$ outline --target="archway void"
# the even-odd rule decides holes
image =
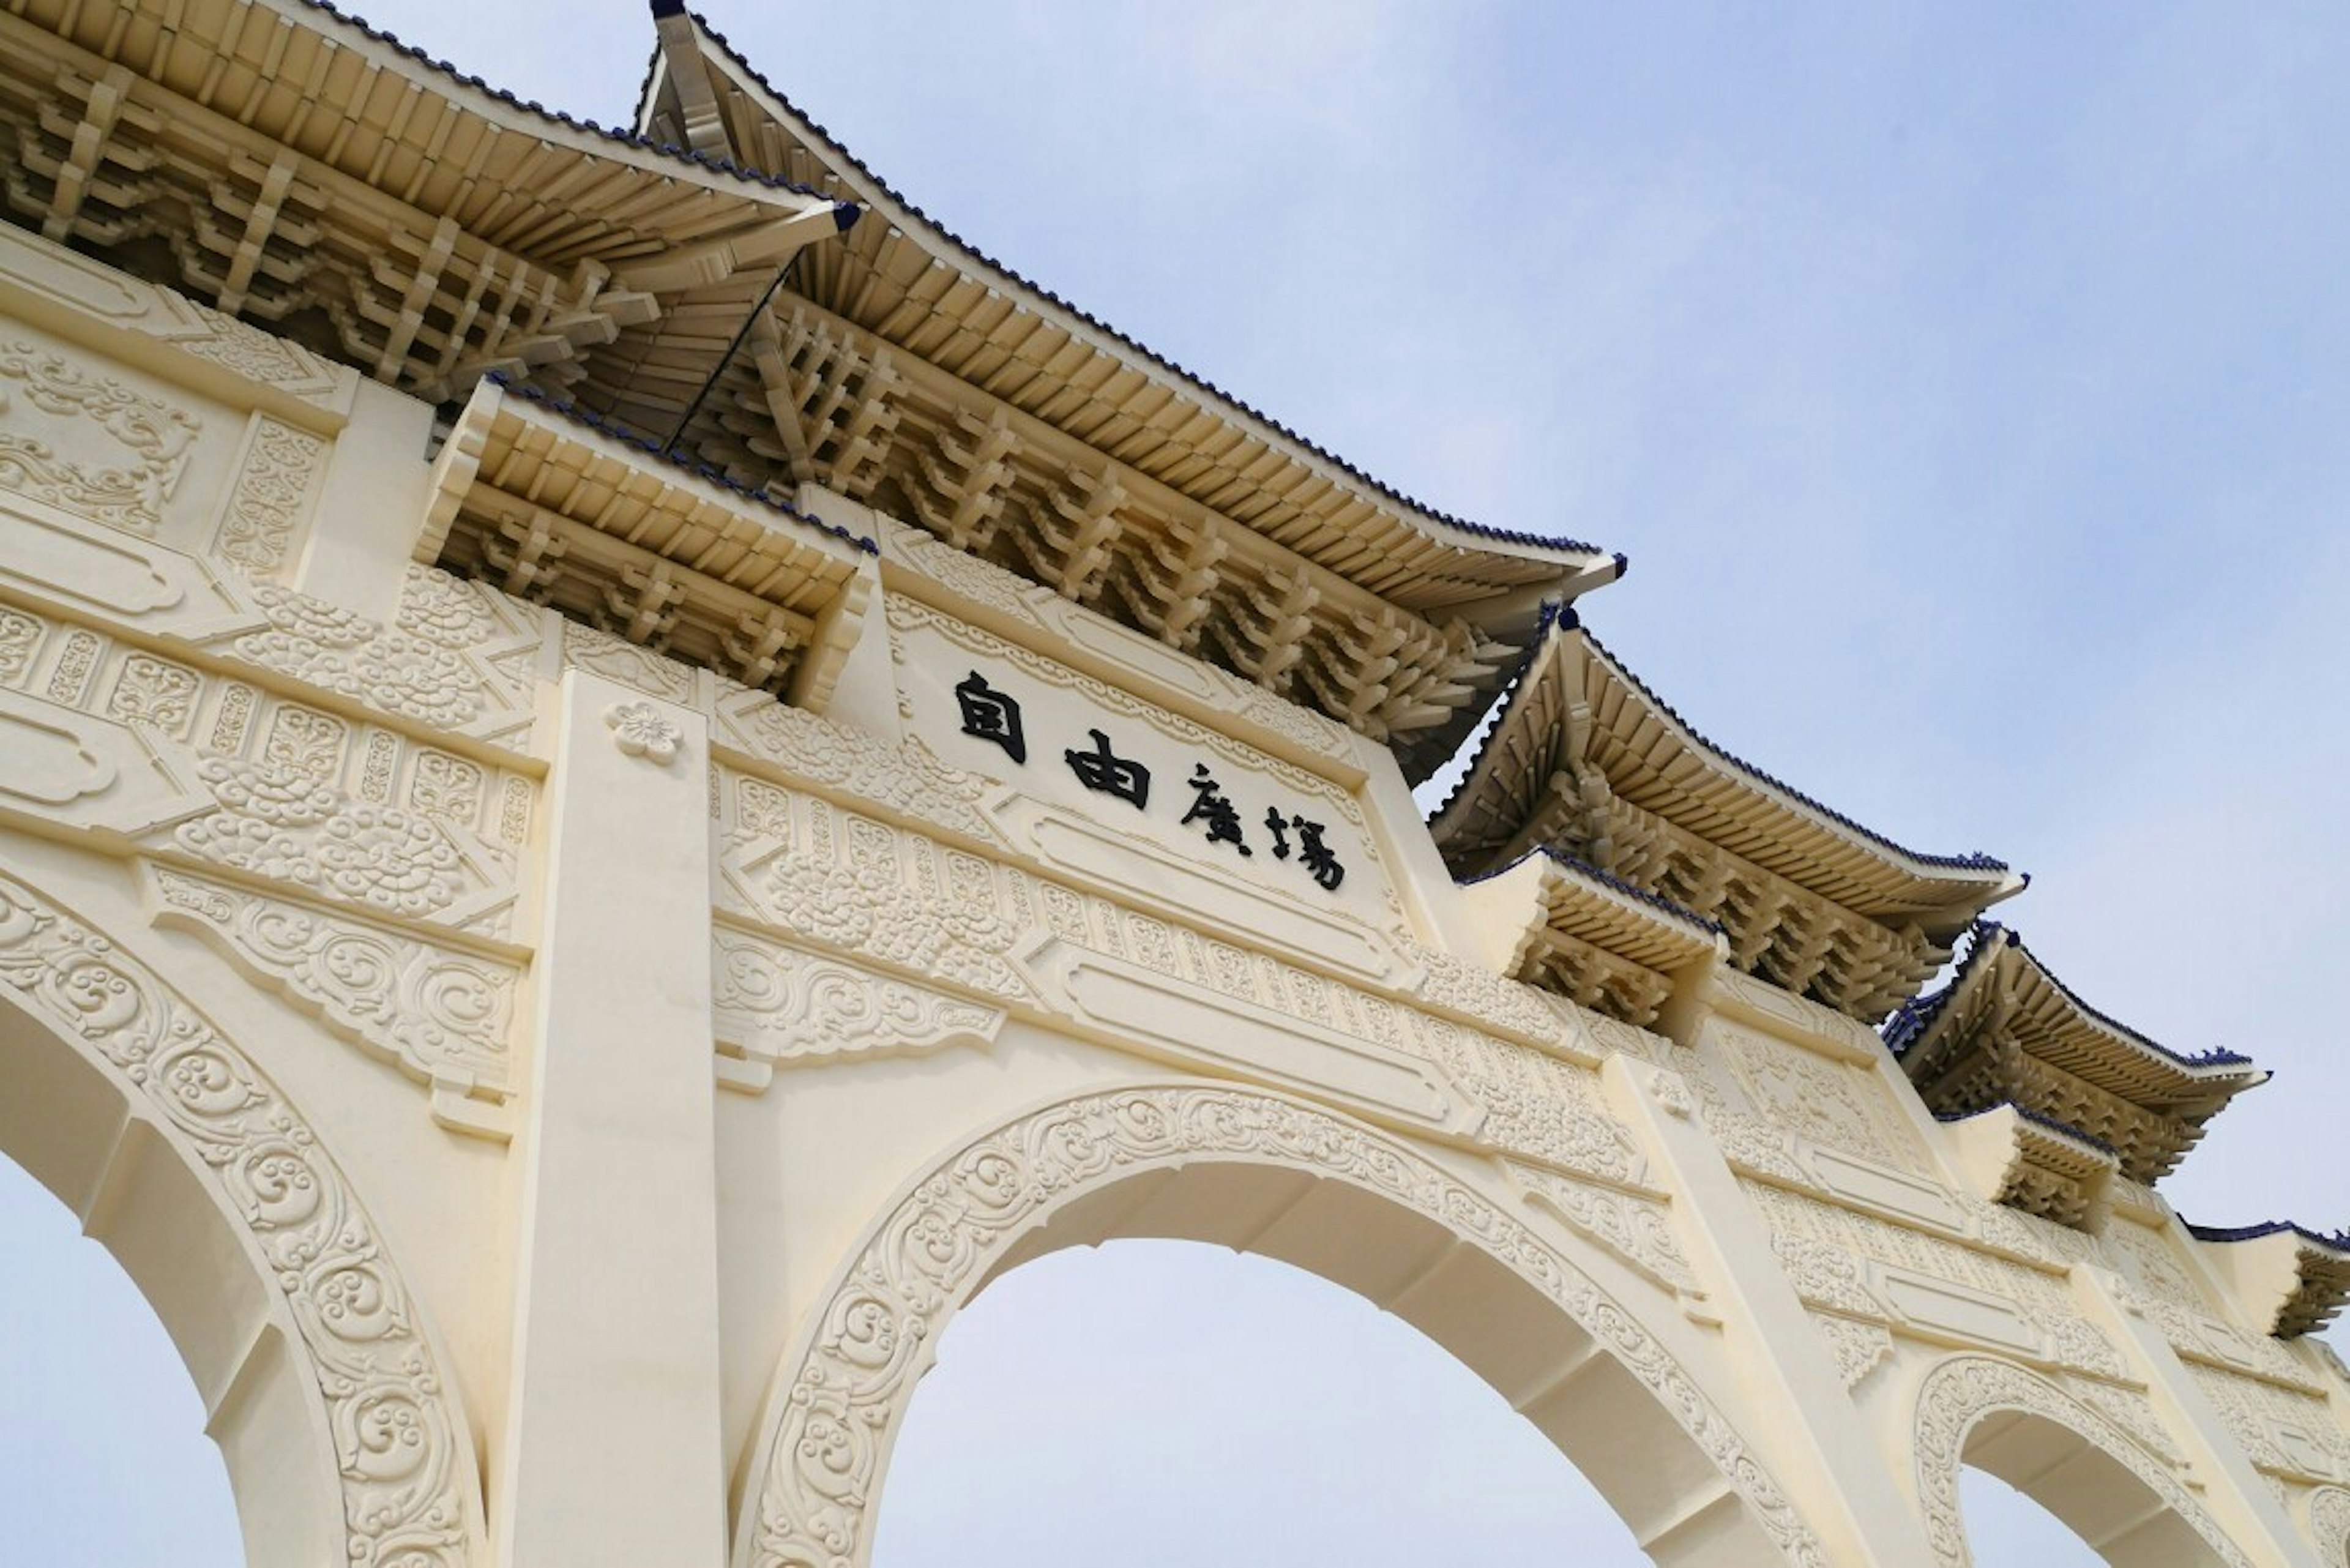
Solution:
[[[1960,1490],[1968,1544],[1977,1563],[2029,1563],[2037,1568],[2097,1568],[2105,1562],[2061,1521],[2028,1495],[1989,1472],[1970,1466],[1961,1470]]]
[[[1012,1564],[1074,1568],[1109,1561],[1146,1568],[1233,1562],[1508,1564],[1569,1562],[1606,1568],[1648,1563],[1627,1529],[1557,1448],[1479,1377],[1417,1330],[1347,1290],[1285,1264],[1194,1241],[1123,1241],[1050,1253],[995,1279],[951,1324],[909,1411],[879,1515],[875,1568]]]
[[[7,1158],[0,1158],[0,1511],[7,1520],[7,1553],[12,1560],[63,1565],[168,1562],[189,1568],[240,1568],[245,1562],[234,1501],[219,1450],[203,1435],[203,1407],[180,1355],[137,1288],[103,1248],[81,1236],[72,1212]]]
[[[2061,1525],[2063,1533],[2052,1536],[2069,1555],[2017,1559],[1990,1542],[1970,1536],[1971,1553],[1979,1565],[2020,1561],[2064,1564],[2106,1563],[2119,1568],[2201,1568],[2222,1561],[2189,1520],[2121,1460],[2072,1426],[2026,1411],[2004,1408],[1986,1415],[1969,1431],[1963,1450],[1962,1497],[1969,1477],[1981,1471],[2036,1505]],[[2012,1508],[2003,1518],[2016,1522]]]

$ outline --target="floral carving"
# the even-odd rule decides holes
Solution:
[[[1895,1346],[1891,1333],[1881,1324],[1828,1314],[1813,1313],[1809,1317],[1828,1343],[1845,1387],[1855,1390],[1872,1372],[1893,1356]]]
[[[868,1510],[891,1435],[943,1324],[1014,1243],[1070,1199],[1108,1181],[1152,1167],[1219,1159],[1275,1165],[1359,1187],[1440,1221],[1543,1293],[1638,1378],[1742,1497],[1754,1522],[1793,1563],[1824,1564],[1824,1551],[1779,1487],[1687,1373],[1638,1322],[1526,1228],[1404,1147],[1356,1124],[1275,1097],[1220,1088],[1145,1088],[1067,1101],[984,1137],[945,1162],[879,1224],[816,1315],[812,1334],[780,1386],[751,1505],[747,1562],[758,1568],[843,1568],[864,1558]]]
[[[386,711],[446,727],[467,724],[481,717],[493,701],[478,670],[460,652],[407,630],[387,628],[378,622],[273,584],[256,582],[249,590],[270,623],[270,629],[238,636],[234,646],[243,657],[320,688]]]
[[[1578,1233],[1603,1247],[1670,1293],[1693,1297],[1704,1294],[1694,1271],[1673,1234],[1665,1205],[1660,1201],[1566,1178],[1556,1173],[1513,1164],[1512,1178],[1526,1189],[1539,1207],[1554,1214]]]
[[[1486,1113],[1481,1137],[1505,1150],[1568,1170],[1621,1183],[1638,1182],[1645,1176],[1645,1163],[1629,1132],[1606,1108],[1590,1071],[1531,1049],[1431,1021],[1427,1031],[1437,1064]]]
[[[414,1078],[458,1095],[503,1099],[512,1089],[507,1038],[520,970],[503,961],[457,952],[369,923],[253,894],[167,868],[156,869],[160,922],[192,929],[221,946],[245,972],[273,985],[349,1039],[400,1066]]]
[[[239,763],[207,758],[198,771],[221,809],[179,826],[174,836],[180,849],[213,863],[326,893],[393,916],[416,917],[435,914],[454,903],[467,887],[466,867],[456,845],[434,821],[397,809],[360,803],[300,770],[272,763]]]
[[[0,610],[0,682],[13,683],[23,678],[47,630],[45,624],[34,617],[11,610]]]
[[[2231,1568],[2251,1568],[2248,1561],[2174,1475],[2107,1419],[2046,1380],[2012,1364],[1968,1355],[1948,1360],[1930,1372],[1918,1396],[1915,1455],[1917,1490],[1925,1509],[1929,1542],[1942,1568],[1963,1568],[1971,1563],[1960,1515],[1959,1480],[1967,1438],[1980,1420],[1996,1410],[2013,1410],[2041,1417],[2071,1429],[2129,1470],[2196,1532],[2220,1562]]]
[[[162,504],[175,488],[200,426],[194,417],[108,378],[88,375],[63,358],[20,340],[0,343],[0,415],[7,416],[0,431],[0,486],[108,525],[151,535],[161,523]],[[12,409],[11,383],[23,400],[43,413],[89,422],[109,437],[121,454],[118,461],[99,466],[82,463],[27,432],[24,414]]]
[[[775,764],[823,790],[905,818],[931,825],[967,838],[1001,846],[1003,836],[978,805],[988,785],[981,775],[945,766],[917,741],[897,745],[784,703],[767,693],[739,687],[727,691],[718,706],[718,721],[731,742],[750,754]]]
[[[257,577],[276,571],[286,558],[312,483],[328,450],[324,440],[265,416],[256,417],[215,541],[215,548],[224,558]]]
[[[1427,1002],[1512,1034],[1554,1046],[1565,1046],[1574,1036],[1537,989],[1488,969],[1418,943],[1399,943],[1424,973],[1419,992]]]
[[[607,706],[601,717],[613,732],[615,744],[626,755],[643,758],[664,767],[677,757],[683,740],[683,731],[650,702],[635,701]]]
[[[2323,1487],[2311,1493],[2307,1508],[2310,1532],[2318,1548],[2321,1561],[2330,1565],[2350,1562],[2350,1490],[2338,1487]]]
[[[151,724],[174,736],[184,736],[192,719],[194,704],[202,691],[202,683],[193,670],[145,654],[132,654],[125,659],[107,704],[108,716],[128,722]]]
[[[317,1384],[338,1459],[344,1533],[333,1559],[352,1568],[459,1568],[483,1551],[482,1516],[467,1430],[405,1284],[344,1177],[280,1089],[192,1007],[114,944],[13,879],[0,875],[0,980],[28,1009],[92,1051],[201,1159],[225,1213],[243,1225],[267,1262],[298,1333],[298,1355]]]
[[[747,1088],[764,1087],[767,1073],[778,1065],[842,1056],[919,1053],[962,1042],[988,1043],[1004,1022],[1001,1010],[961,1000],[723,927],[714,931],[712,1008],[716,1036],[756,1070],[727,1080]]]

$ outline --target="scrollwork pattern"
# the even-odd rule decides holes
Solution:
[[[193,929],[225,948],[243,968],[277,987],[347,1037],[397,1064],[419,1081],[502,1098],[512,1088],[507,1037],[520,971],[506,961],[458,952],[407,935],[159,867],[155,883],[162,906],[158,921]]]
[[[0,342],[0,383],[16,383],[24,400],[47,414],[74,418],[95,425],[125,453],[123,462],[94,469],[66,456],[41,440],[24,434],[21,416],[9,419],[12,429],[0,431],[0,487],[58,506],[87,519],[149,536],[161,524],[162,505],[176,486],[201,426],[193,415],[132,389],[113,378],[88,375],[63,358],[24,341]],[[0,413],[8,413],[9,389],[0,384]]]
[[[2318,1548],[2321,1560],[2329,1567],[2350,1562],[2350,1490],[2338,1487],[2322,1487],[2312,1493],[2306,1508],[2310,1532]]]
[[[1400,1145],[1324,1112],[1268,1096],[1224,1089],[1158,1087],[1088,1096],[1059,1104],[983,1137],[947,1160],[881,1220],[816,1316],[809,1340],[777,1397],[750,1513],[748,1562],[759,1568],[846,1568],[864,1558],[868,1511],[889,1438],[943,1324],[1013,1242],[1061,1202],[1097,1184],[1159,1165],[1212,1158],[1278,1165],[1357,1186],[1439,1220],[1540,1290],[1639,1379],[1742,1495],[1755,1523],[1794,1564],[1823,1565],[1824,1550],[1785,1495],[1700,1389],[1635,1315],[1607,1296],[1526,1228]]]
[[[249,1232],[291,1311],[304,1360],[317,1382],[338,1454],[346,1542],[336,1560],[355,1568],[460,1568],[481,1551],[482,1518],[466,1429],[410,1294],[367,1213],[312,1129],[273,1082],[160,979],[107,939],[13,878],[0,875],[0,981],[27,1008],[92,1050],[201,1159],[224,1210]]]

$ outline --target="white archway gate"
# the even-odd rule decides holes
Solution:
[[[205,1399],[244,1522],[250,1562],[267,1567],[330,1562],[362,1568],[447,1568],[481,1559],[483,1516],[472,1436],[415,1299],[340,1168],[281,1088],[142,961],[13,877],[0,877],[0,1057],[10,1088],[0,1099],[0,1147],[80,1213],[158,1310]]]
[[[1287,1098],[1221,1087],[1159,1085],[1084,1096],[1026,1116],[968,1145],[920,1177],[875,1227],[811,1322],[802,1349],[778,1371],[736,1552],[743,1568],[829,1568],[864,1562],[890,1445],[947,1319],[1007,1265],[1059,1247],[1139,1234],[1214,1241],[1282,1259],[1363,1293],[1420,1326],[1486,1378],[1574,1458],[1659,1563],[1825,1563],[1820,1544],[1747,1443],[1638,1318],[1520,1221],[1395,1138]]]
[[[1708,742],[1594,637],[1575,606],[1625,567],[1597,547],[1472,528],[1413,503],[993,265],[908,206],[669,0],[636,139],[566,126],[295,0],[16,0],[0,10],[0,130],[21,148],[0,225],[0,1140],[116,1249],[212,1398],[256,1562],[380,1567],[858,1564],[894,1432],[935,1334],[990,1276],[1051,1247],[1123,1234],[1211,1239],[1296,1263],[1398,1312],[1480,1374],[1558,1443],[1662,1563],[1960,1563],[1959,1465],[2018,1476],[2118,1561],[2344,1566],[2350,1504],[2350,1378],[2310,1334],[2350,1298],[2350,1238],[2280,1224],[2198,1232],[2155,1189],[2258,1068],[2236,1055],[2175,1054],[2087,1007],[1986,911],[2023,879],[1988,857],[1915,854]],[[1429,819],[1410,794],[1492,712],[1458,791]]]

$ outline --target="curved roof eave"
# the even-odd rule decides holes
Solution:
[[[1000,295],[1010,296],[1098,351],[1175,378],[1259,439],[1338,482],[1365,488],[1417,524],[1433,539],[1461,548],[1547,561],[1591,576],[1593,587],[1621,575],[1627,563],[1622,555],[1577,539],[1502,529],[1463,519],[1409,495],[1005,265],[945,226],[905,196],[837,140],[827,128],[802,111],[702,16],[687,12],[719,66],[812,147],[822,149],[835,173],[863,202],[901,232],[925,238]],[[649,110],[660,68],[650,68],[640,96],[640,120]]]
[[[650,172],[672,176],[684,171],[663,164],[682,164],[691,171],[743,185],[746,196],[778,192],[818,201],[834,201],[827,193],[775,175],[549,108],[496,87],[336,5],[332,0],[292,0],[292,5],[327,17],[330,26],[390,52],[391,67],[426,89],[455,101],[461,95],[474,99],[476,110],[489,116],[517,110],[543,122],[577,151],[632,162]]]
[[[1484,767],[1486,757],[1521,696],[1527,676],[1568,636],[1577,634],[1624,685],[1679,735],[1683,744],[1778,807],[1847,840],[1921,880],[1974,881],[2001,889],[1998,898],[2021,890],[2028,879],[1989,855],[1936,856],[1912,850],[1813,798],[1707,739],[1618,659],[1583,623],[1572,607],[1555,603],[1544,606],[1542,629],[1500,691],[1501,720],[1489,728],[1458,785],[1428,819],[1435,826],[1461,801]]]

